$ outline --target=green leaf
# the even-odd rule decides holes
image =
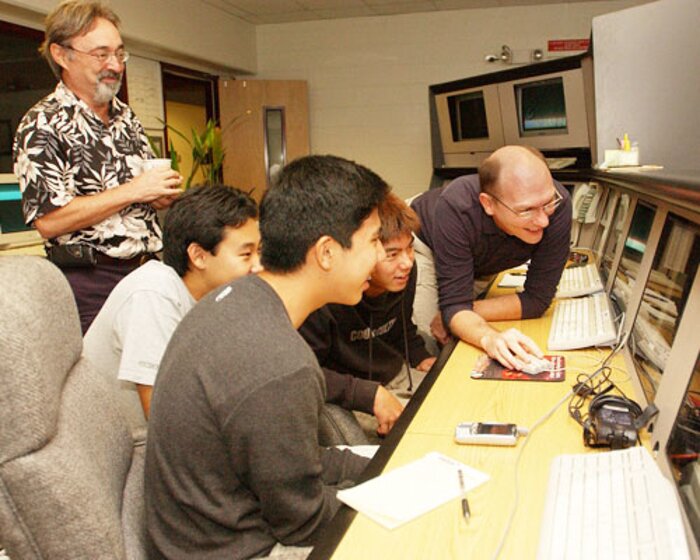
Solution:
[[[172,140],[170,140],[169,145],[171,164],[172,169],[179,172],[180,171],[178,154],[174,147]]]

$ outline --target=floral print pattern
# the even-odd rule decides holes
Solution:
[[[89,196],[126,183],[140,173],[143,160],[153,157],[143,127],[129,107],[116,98],[111,102],[109,127],[61,82],[52,93],[34,106],[23,118],[18,128],[13,148],[15,173],[18,177],[22,196],[25,221],[30,225],[36,219],[71,202],[76,196]],[[98,224],[45,241],[48,247],[71,243],[86,244],[111,257],[127,259],[144,252],[156,252],[162,248],[161,233],[154,209],[148,203],[131,204]]]

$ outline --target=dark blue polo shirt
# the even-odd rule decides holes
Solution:
[[[531,260],[523,293],[518,294],[521,301],[523,319],[538,317],[547,309],[553,297],[569,253],[572,211],[571,200],[566,189],[558,182],[553,183],[564,199],[551,217],[540,242],[534,245],[528,244],[500,230],[491,217],[485,213],[479,201],[480,188],[478,175],[468,175],[456,179],[446,186],[428,191],[411,202],[421,221],[420,239],[433,250],[439,291],[439,306],[446,326],[457,312],[472,309],[474,278],[494,274]]]

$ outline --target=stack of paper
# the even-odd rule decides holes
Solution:
[[[523,288],[526,280],[526,275],[521,273],[506,273],[498,284],[498,287],[507,288]]]
[[[460,487],[458,471],[462,470],[465,493],[477,487],[489,479],[488,475],[463,464],[437,452],[431,452],[422,458],[352,488],[339,491],[337,495],[340,500],[387,528],[393,529],[463,494]]]

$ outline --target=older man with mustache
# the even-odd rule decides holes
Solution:
[[[180,192],[181,176],[168,168],[141,172],[143,160],[153,157],[143,127],[129,107],[117,98],[128,57],[119,30],[119,18],[111,9],[99,2],[82,0],[67,0],[58,5],[46,18],[45,40],[41,50],[59,81],[55,91],[31,108],[18,127],[14,148],[15,170],[23,195],[23,207],[26,223],[34,225],[44,239],[49,258],[63,270],[74,291],[84,333],[113,288],[121,279],[162,248],[161,233],[155,210],[167,207]]]

